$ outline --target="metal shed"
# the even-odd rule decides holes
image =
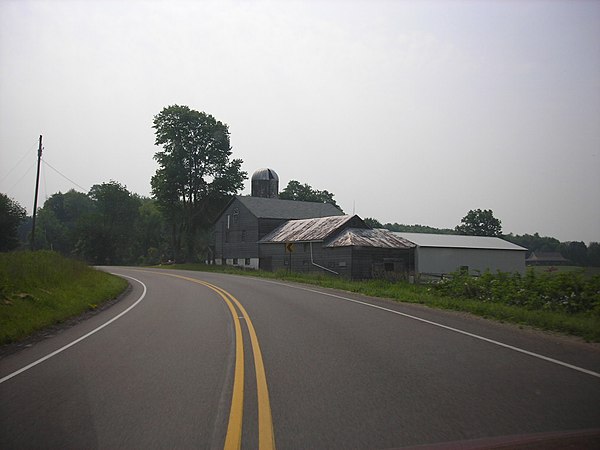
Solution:
[[[493,237],[452,235],[395,232],[394,234],[411,242],[416,245],[414,260],[415,271],[417,275],[433,275],[438,276],[451,273],[460,270],[465,270],[474,275],[487,271],[516,272],[523,274],[525,270],[525,258],[527,249],[499,238]]]

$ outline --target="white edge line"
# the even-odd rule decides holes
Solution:
[[[127,313],[143,300],[147,291],[146,285],[138,279],[124,275],[112,274],[115,275],[122,276],[133,280],[141,284],[143,288],[143,292],[136,302],[116,316],[98,327],[77,339],[53,352],[39,359],[16,371],[0,379],[0,384],[22,373],[47,360],[53,357],[78,343],[94,334],[118,319]]]
[[[577,371],[600,379],[600,373],[576,366],[539,354],[532,352],[507,344],[465,331],[435,322],[415,316],[390,309],[360,301],[338,295],[316,290],[288,284],[267,280],[261,280],[266,282],[286,286],[297,289],[320,294],[355,303],[381,310],[402,316],[438,327],[477,339],[527,355]]]

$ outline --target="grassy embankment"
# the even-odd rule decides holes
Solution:
[[[47,251],[32,252],[0,253],[0,345],[19,340],[36,331],[78,315],[88,310],[97,308],[101,303],[116,297],[126,288],[127,282],[120,278],[91,268],[81,262],[65,258],[56,253]]]
[[[436,308],[467,312],[479,316],[500,321],[578,336],[593,342],[600,342],[600,276],[580,271],[564,271],[545,273],[540,267],[524,276],[488,275],[477,279],[456,277],[452,282],[427,285],[415,285],[404,282],[391,282],[383,280],[353,281],[322,275],[281,272],[243,271],[235,268],[197,264],[181,264],[161,267],[168,268],[239,274],[298,282],[390,299],[400,302],[416,303]]]

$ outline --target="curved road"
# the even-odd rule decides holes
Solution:
[[[316,449],[392,448],[468,441],[479,449],[520,436],[521,441],[560,433],[600,428],[600,352],[597,346],[415,305],[404,305],[336,291],[246,277],[194,272],[114,267],[104,269],[128,277],[132,287],[123,300],[96,315],[37,344],[0,360],[0,448],[247,448]],[[597,429],[586,443],[591,448],[599,443]]]

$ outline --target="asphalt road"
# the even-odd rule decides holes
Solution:
[[[522,441],[550,433],[600,429],[600,350],[598,346],[449,312],[367,298],[348,293],[244,277],[192,272],[107,268],[130,278],[131,290],[120,302],[85,321],[0,360],[0,449],[37,448],[221,448],[225,447],[299,449],[356,449],[393,448],[444,443],[478,443],[481,448],[516,436]],[[591,438],[589,448],[598,444],[598,438]]]

